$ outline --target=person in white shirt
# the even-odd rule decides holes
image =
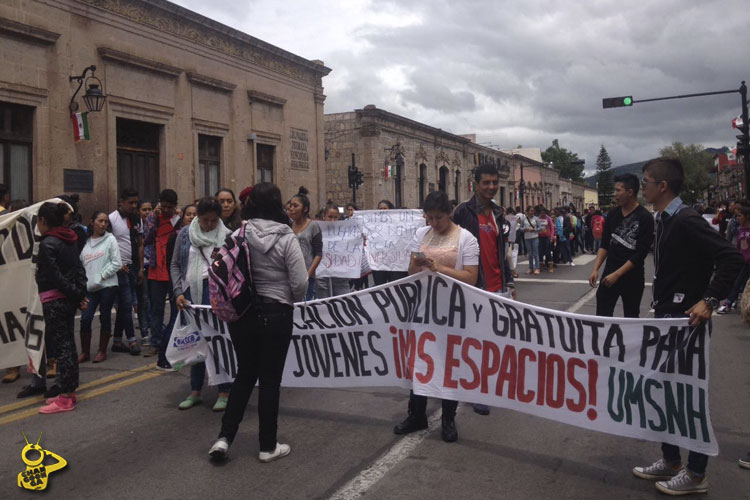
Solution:
[[[424,214],[428,226],[418,229],[411,248],[412,252],[409,268],[410,275],[426,269],[446,275],[457,280],[475,286],[478,277],[480,248],[477,239],[467,230],[455,224],[451,219],[452,206],[446,194],[441,191],[433,191],[424,200]],[[406,419],[394,427],[394,433],[400,435],[427,428],[428,424],[426,413],[427,396],[416,395],[412,390],[409,397],[408,414]],[[457,401],[442,400],[442,439],[447,442],[456,441],[458,436],[455,424]]]

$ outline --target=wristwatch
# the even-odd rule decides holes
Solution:
[[[703,299],[711,310],[715,310],[719,308],[720,304],[720,303],[718,299],[714,297],[707,296]]]

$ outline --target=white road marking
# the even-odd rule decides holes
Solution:
[[[438,408],[428,419],[429,424],[428,429],[407,435],[400,439],[385,453],[369,466],[331,495],[329,500],[348,500],[362,497],[368,490],[398,464],[410,455],[413,450],[432,432],[437,429],[441,422],[442,409]],[[569,312],[576,312],[594,296],[596,292],[595,288],[589,291],[575,303],[566,310]],[[567,280],[583,283],[589,283],[584,280]],[[460,404],[458,409],[459,413],[464,404]],[[557,284],[566,280],[556,280]],[[548,281],[546,280],[533,280],[537,281]]]
[[[414,449],[434,430],[441,424],[441,417],[442,409],[437,409],[428,419],[429,424],[428,429],[407,435],[400,439],[383,455],[371,465],[363,470],[355,477],[330,496],[330,500],[348,500],[360,497],[371,487],[382,478],[399,463],[409,456]]]

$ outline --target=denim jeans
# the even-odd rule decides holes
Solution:
[[[320,299],[323,298],[333,297],[346,294],[350,292],[350,280],[346,278],[316,278],[316,298]]]
[[[314,277],[309,277],[308,280],[308,287],[306,292],[305,301],[310,301],[315,299],[316,285],[316,281]]]
[[[263,303],[253,309],[237,322],[229,324],[229,330],[237,358],[238,368],[236,377],[231,389],[219,436],[227,439],[230,443],[234,440],[256,382],[259,381],[258,411],[260,451],[267,452],[275,450],[277,439],[277,426],[281,381],[288,349],[292,338],[293,322],[293,307],[278,303]]]
[[[132,266],[127,273],[120,271],[117,272],[118,282],[117,311],[113,335],[114,342],[122,342],[123,329],[128,342],[135,341],[135,333],[133,319],[133,311],[132,292],[137,281],[137,273]]]
[[[136,294],[138,298],[137,303],[137,314],[141,336],[142,337],[148,337],[150,328],[151,318],[151,311],[148,288],[148,268],[144,272],[144,278],[141,284],[136,284]]]
[[[733,287],[726,299],[726,303],[730,305],[738,300],[739,296],[744,290],[746,284],[750,275],[750,268],[748,263],[746,262],[737,277]]]
[[[167,281],[163,281],[149,280],[148,286],[150,302],[152,307],[151,326],[151,347],[160,347],[162,339],[162,334],[164,330],[164,323],[165,302],[168,297],[170,305],[173,303],[171,282]]]
[[[525,240],[527,248],[529,263],[529,270],[532,271],[540,269],[539,246],[539,238],[532,238]]]
[[[560,237],[559,241],[560,247],[560,261],[563,263],[572,263],[573,261],[571,252],[570,241],[564,237]]]
[[[600,248],[601,244],[601,238],[597,238],[599,239],[594,239],[593,244],[593,250],[595,254],[598,253],[598,249]]]
[[[100,323],[101,327],[100,332],[108,334],[112,332],[111,312],[114,303],[118,295],[118,287],[114,286],[101,289],[95,292],[87,292],[88,306],[82,313],[80,328],[81,334],[90,334],[92,330],[92,323],[97,307],[100,307]]]
[[[547,266],[553,262],[551,253],[552,247],[550,243],[550,238],[546,237],[539,237],[539,256],[540,266],[542,265]]]

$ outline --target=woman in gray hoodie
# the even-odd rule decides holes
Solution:
[[[245,235],[251,254],[252,275],[256,291],[256,303],[239,321],[229,324],[229,331],[237,357],[238,371],[231,389],[219,436],[209,453],[213,460],[223,460],[237,432],[255,384],[259,380],[258,414],[259,418],[260,462],[269,462],[290,454],[290,445],[277,443],[277,423],[279,403],[279,388],[292,335],[294,303],[304,299],[308,284],[307,267],[297,238],[290,227],[283,206],[279,189],[269,182],[255,185],[243,210],[243,218],[248,219]]]

